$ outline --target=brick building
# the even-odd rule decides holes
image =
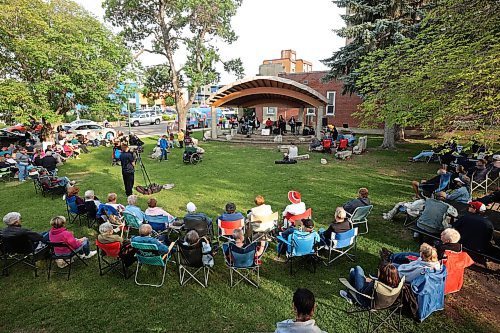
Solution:
[[[328,104],[325,108],[325,112],[324,117],[326,117],[328,124],[333,124],[341,128],[345,124],[352,128],[359,127],[360,120],[351,115],[357,111],[358,106],[363,100],[357,95],[342,95],[342,82],[338,81],[331,81],[323,83],[322,79],[327,73],[327,71],[316,71],[314,72],[290,73],[279,73],[278,76],[287,79],[295,81],[311,88],[327,98]],[[267,104],[263,105],[255,105],[256,116],[264,122],[268,117],[275,121],[282,114],[287,120],[294,116],[297,120],[299,112],[299,108],[293,108],[285,105],[277,104]],[[304,121],[304,125],[314,125],[316,121],[317,110],[313,108],[307,108],[305,114]]]

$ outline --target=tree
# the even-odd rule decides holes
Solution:
[[[486,2],[478,0],[443,0],[433,9],[429,11],[422,22],[420,32],[413,38],[385,49],[374,52],[365,57],[356,73],[359,77],[357,84],[359,91],[366,96],[360,113],[367,119],[376,119],[407,126],[417,126],[429,133],[469,128],[486,130],[500,124],[500,76],[497,71],[500,66],[500,18],[498,14],[500,7],[499,2]]]
[[[347,38],[348,42],[346,46],[333,53],[332,57],[322,60],[324,64],[331,68],[324,80],[338,79],[343,81],[344,85],[343,93],[360,93],[357,84],[361,74],[356,71],[364,57],[377,50],[386,48],[401,42],[407,38],[414,36],[418,29],[419,23],[423,16],[423,6],[430,1],[424,0],[341,0],[333,2],[339,7],[346,8],[347,12],[342,17],[347,26],[336,31],[339,36]],[[394,148],[394,141],[395,129],[390,127],[394,126],[386,121],[385,126],[383,148]]]
[[[240,78],[243,74],[241,63],[239,59],[223,62],[215,45],[215,41],[221,41],[229,44],[236,40],[236,36],[231,27],[231,19],[240,5],[242,0],[105,0],[103,6],[106,11],[106,17],[114,26],[122,28],[122,36],[135,47],[151,53],[162,55],[166,60],[166,64],[146,72],[146,84],[157,82],[158,86],[150,85],[152,89],[160,89],[165,92],[169,92],[174,98],[179,117],[179,128],[185,128],[187,112],[193,103],[196,92],[200,86],[218,81],[219,75],[215,68],[216,64],[220,62],[224,63],[224,69],[234,71]],[[183,53],[187,54],[181,65],[175,60]],[[183,98],[183,91],[186,87],[190,96],[186,102]],[[151,40],[151,48],[146,48],[144,44],[144,40]]]
[[[86,105],[91,112],[103,112],[104,106],[109,107],[113,105],[108,103],[108,95],[122,76],[125,68],[131,61],[130,53],[120,38],[114,35],[96,19],[72,1],[62,0],[43,1],[39,0],[5,0],[0,2],[0,93],[0,112],[13,119],[24,122],[30,117],[41,118],[49,123],[60,120],[69,111],[74,109],[77,104]]]

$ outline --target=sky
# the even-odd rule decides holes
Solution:
[[[319,61],[328,57],[345,44],[345,40],[336,36],[333,30],[341,28],[344,24],[340,16],[346,10],[337,8],[330,0],[245,0],[232,21],[232,27],[239,37],[237,41],[230,45],[220,46],[220,52],[223,59],[241,58],[247,76],[257,75],[259,66],[263,60],[280,58],[280,51],[286,49],[294,49],[297,53],[297,58],[312,62],[314,71],[328,69]],[[74,0],[103,21],[104,11],[101,6],[102,0]],[[144,65],[153,65],[166,62],[162,57],[149,54],[143,54],[139,58]],[[221,72],[221,84],[228,84],[236,79],[233,75],[223,72],[222,68],[218,68]],[[178,61],[183,61],[180,56]]]

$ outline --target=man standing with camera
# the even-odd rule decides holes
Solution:
[[[127,196],[132,195],[132,191],[134,184],[135,160],[133,153],[129,151],[128,145],[125,142],[121,144],[121,148],[122,152],[119,159],[120,159],[122,170],[122,175],[125,187],[125,191]]]

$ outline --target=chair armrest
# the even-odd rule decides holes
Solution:
[[[288,245],[292,245],[291,244],[288,240],[286,240],[280,235],[278,235],[277,238],[278,240]]]
[[[365,297],[369,299],[373,299],[373,297],[362,293],[358,291],[349,283],[347,279],[343,278],[339,278],[339,281],[350,291]]]
[[[171,242],[168,248],[168,252],[162,256],[162,259],[165,260],[165,258],[166,258],[171,254],[172,250],[175,245],[175,242]]]

